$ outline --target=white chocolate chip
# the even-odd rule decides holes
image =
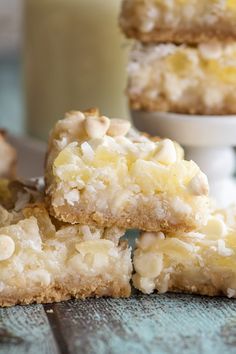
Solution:
[[[222,53],[222,48],[220,43],[216,41],[214,41],[207,43],[203,43],[199,45],[199,51],[203,59],[210,60],[217,60],[221,57]]]
[[[15,244],[12,238],[8,236],[4,235],[0,235],[0,261],[3,261],[9,259],[13,254],[15,250]]]
[[[159,143],[159,146],[155,156],[155,159],[159,162],[163,164],[168,165],[175,163],[177,159],[177,156],[175,146],[173,142],[169,139],[165,139]]]
[[[160,254],[153,253],[149,252],[150,253],[144,253],[136,252],[134,258],[134,265],[135,269],[142,277],[155,278],[159,276],[162,270],[163,264],[163,256]]]
[[[207,177],[204,173],[200,171],[193,177],[188,186],[191,193],[192,192],[194,195],[199,196],[208,195],[209,191],[209,186]]]
[[[110,121],[109,118],[105,117],[106,116],[96,117],[90,116],[85,119],[84,124],[85,129],[90,139],[98,139],[104,137],[108,130],[110,125]]]
[[[114,137],[117,136],[125,136],[128,132],[131,126],[130,122],[126,120],[122,119],[112,119],[110,122],[110,126],[107,132],[107,135]]]
[[[227,235],[227,227],[223,220],[217,217],[213,216],[209,218],[209,219],[206,226],[203,227],[201,231],[205,234],[210,238],[214,239],[218,239],[223,237]]]

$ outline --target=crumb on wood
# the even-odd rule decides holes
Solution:
[[[53,309],[49,309],[45,311],[48,313],[53,313],[54,312]]]

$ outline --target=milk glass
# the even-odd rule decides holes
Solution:
[[[128,112],[125,94],[127,53],[128,45],[121,33],[118,24],[118,16],[120,8],[120,0],[25,0],[25,37],[24,60],[26,95],[26,111],[28,132],[35,137],[46,139],[49,131],[57,119],[63,117],[64,112],[73,109],[84,109],[94,107],[99,107],[103,114],[113,117],[128,117]]]

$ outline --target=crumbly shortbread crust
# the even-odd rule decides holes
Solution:
[[[196,44],[205,41],[216,39],[223,41],[232,40],[236,40],[236,30],[235,26],[236,16],[236,4],[234,0],[180,0],[124,0],[120,18],[120,25],[124,32],[128,37],[135,38],[143,42],[156,42],[163,43],[167,42]]]
[[[198,232],[184,233],[179,232],[175,233],[165,234],[161,232],[157,233],[143,233],[137,242],[137,248],[134,254],[134,265],[136,273],[133,277],[135,287],[148,294],[156,290],[160,293],[171,292],[185,292],[211,296],[220,295],[224,295],[236,298],[236,207],[226,210],[218,211],[214,213],[209,217],[207,225]]]
[[[188,230],[193,229],[204,223],[208,210],[208,183],[206,177],[194,162],[183,161],[183,153],[179,145],[168,139],[152,139],[131,130],[128,122],[120,120],[110,120],[106,117],[100,116],[97,110],[86,112],[71,112],[67,117],[56,124],[49,142],[49,149],[46,167],[46,192],[51,213],[60,220],[71,223],[89,223],[106,227],[115,225],[125,228],[138,228],[150,231],[155,231],[161,229],[179,229]]]
[[[179,46],[174,44],[144,45],[136,43],[131,53],[128,68],[128,83],[127,92],[130,102],[131,108],[135,110],[156,111],[165,111],[178,113],[211,115],[212,114],[236,114],[236,43],[227,44],[216,41],[212,41],[207,43],[202,43],[195,47],[183,45]]]

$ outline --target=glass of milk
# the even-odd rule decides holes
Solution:
[[[45,140],[55,121],[63,117],[64,113],[69,110],[84,109],[94,107],[99,107],[103,114],[112,117],[128,117],[128,113],[125,95],[126,75],[126,68],[128,45],[121,33],[118,24],[118,18],[121,0],[25,0],[24,12],[25,16],[24,30],[25,34],[24,61],[26,96],[27,129],[31,135]]]

